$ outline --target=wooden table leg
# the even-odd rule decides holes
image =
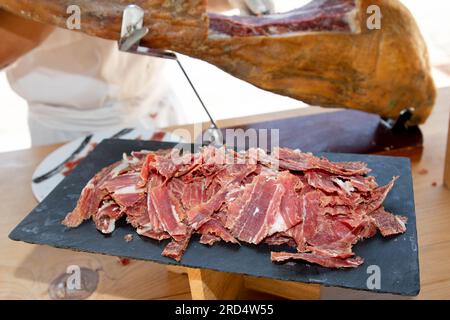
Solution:
[[[207,300],[230,299],[236,299],[243,285],[243,276],[238,274],[226,273],[203,269],[195,269],[189,268],[188,271],[189,282],[191,290],[192,300]]]
[[[445,164],[444,181],[444,185],[448,188],[450,189],[450,120],[449,123],[449,128],[447,136],[447,144],[446,155]]]

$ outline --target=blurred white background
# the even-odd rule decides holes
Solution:
[[[260,90],[221,71],[215,67],[199,60],[183,57],[185,67],[215,119],[222,119],[303,107],[307,107],[301,102]],[[447,20],[450,9],[450,1],[436,0],[402,0],[415,16],[428,44],[435,80],[438,87],[450,86],[450,25]],[[27,107],[26,102],[15,94],[10,88],[4,72],[0,72],[0,152],[10,151],[30,147],[30,139],[27,124]],[[175,63],[169,67],[168,76],[176,87],[178,97],[183,100],[187,123],[206,121],[207,117],[192,92]],[[279,0],[274,0],[278,11],[285,11],[293,7],[297,7],[309,1]]]

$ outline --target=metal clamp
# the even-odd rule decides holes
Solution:
[[[140,41],[149,33],[149,29],[144,26],[144,17],[145,13],[143,9],[136,5],[132,4],[124,8],[121,30],[121,36],[118,45],[120,51],[142,55],[173,60],[177,61],[180,68],[210,120],[211,126],[208,130],[209,141],[205,141],[209,144],[222,144],[222,135],[220,130],[197,91],[180,61],[175,53],[167,50],[154,49],[140,46]]]
[[[382,122],[385,127],[389,130],[393,132],[405,132],[408,130],[407,123],[412,117],[414,112],[414,108],[408,108],[402,110],[397,118],[398,119],[382,119]]]
[[[147,27],[144,27],[144,10],[138,6],[131,4],[124,9],[122,20],[121,33],[120,39],[118,43],[120,51],[149,56],[174,60],[178,60],[175,53],[165,50],[154,49],[140,46],[140,40],[148,34],[149,30]]]

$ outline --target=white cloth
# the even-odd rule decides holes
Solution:
[[[29,124],[33,145],[66,141],[95,131],[136,126],[162,126],[178,124],[183,118],[175,95],[164,77],[165,60],[120,52],[116,42],[92,37],[79,33],[61,29],[57,29],[38,47],[19,59],[16,63],[7,70],[8,79],[14,91],[27,100],[29,107]]]

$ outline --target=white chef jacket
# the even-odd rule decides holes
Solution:
[[[28,119],[33,145],[46,144],[66,141],[96,131],[138,126],[150,127],[178,124],[183,118],[178,101],[164,74],[164,65],[169,62],[161,59],[119,52],[116,42],[92,37],[79,33],[62,29],[56,29],[41,45],[16,61],[7,71],[7,76],[13,90],[29,103],[29,114]]]

